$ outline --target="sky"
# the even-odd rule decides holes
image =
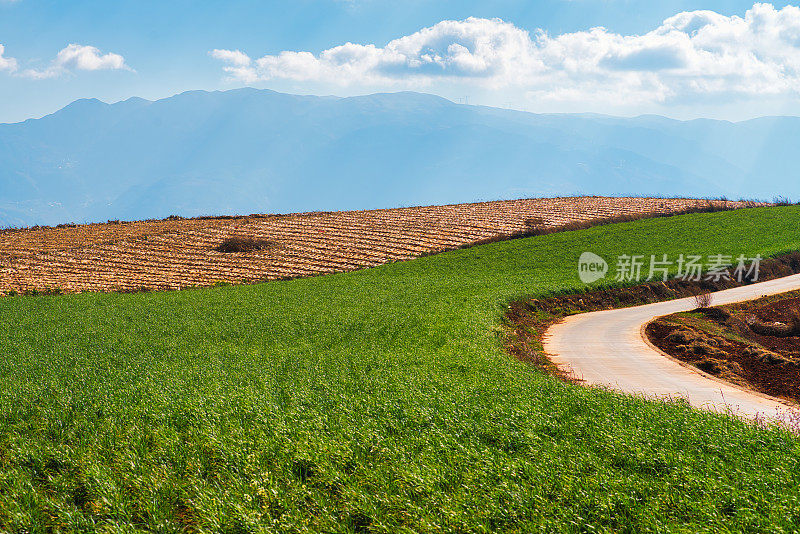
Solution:
[[[220,90],[249,86],[294,93],[347,96],[377,92],[411,90],[438,94],[456,102],[507,107],[534,112],[590,112],[629,116],[653,113],[684,119],[703,117],[740,120],[762,115],[800,115],[800,9],[792,4],[709,0],[539,0],[517,1],[384,0],[190,1],[0,0],[0,122],[14,122],[48,114],[81,97],[114,102],[134,96],[156,99],[193,89]]]

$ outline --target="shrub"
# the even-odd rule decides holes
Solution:
[[[546,224],[543,218],[539,217],[529,217],[524,220],[524,223],[527,229],[533,229],[546,226]]]
[[[225,253],[244,252],[250,252],[254,251],[267,250],[275,246],[275,242],[268,240],[234,236],[226,239],[215,248],[215,250]]]
[[[695,295],[694,300],[696,305],[698,309],[705,309],[710,307],[713,300],[712,294],[708,293],[703,293]]]

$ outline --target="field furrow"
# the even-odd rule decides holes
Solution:
[[[10,230],[0,232],[0,293],[59,290],[67,292],[171,289],[227,283],[239,283],[316,275],[367,268],[522,233],[611,217],[672,213],[708,204],[708,200],[580,197],[574,198],[532,199],[467,204],[348,212],[328,212],[189,219],[172,218],[159,221],[124,222]],[[226,253],[215,250],[224,240],[235,237],[270,242],[266,250]],[[717,200],[727,207],[741,207],[745,204]]]

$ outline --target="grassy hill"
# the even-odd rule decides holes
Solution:
[[[657,219],[491,244],[352,273],[257,285],[158,293],[0,298],[0,531],[95,531],[122,532],[389,531],[474,532],[509,531],[792,531],[800,524],[800,440],[786,432],[762,430],[723,416],[697,412],[681,402],[655,402],[564,384],[509,358],[502,352],[500,318],[509,298],[577,287],[576,259],[585,249],[610,257],[620,254],[772,254],[800,248],[800,207],[782,207]]]

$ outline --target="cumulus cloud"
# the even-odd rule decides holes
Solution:
[[[491,79],[514,75],[521,72],[535,72],[540,62],[534,57],[533,44],[528,33],[500,20],[470,18],[463,21],[444,21],[411,35],[392,41],[382,48],[374,46],[349,43],[326,50],[317,55],[302,51],[284,51],[277,55],[269,55],[253,60],[239,50],[213,50],[211,56],[226,62],[225,71],[242,80],[252,80],[282,78],[303,81],[331,81],[344,84],[366,82],[389,82],[412,79],[418,81],[442,77]]]
[[[251,58],[239,50],[226,50],[216,49],[209,52],[209,56],[227,63],[222,69],[234,78],[247,82],[252,82],[257,81],[258,77],[251,68],[252,63]]]
[[[0,71],[15,72],[18,67],[16,59],[9,57],[5,57],[5,49],[4,45],[0,44]]]
[[[384,85],[390,87],[422,87],[435,83],[475,84],[490,89],[519,89],[532,98],[565,101],[668,102],[677,98],[729,95],[797,95],[800,91],[800,8],[792,6],[777,9],[770,4],[757,3],[741,17],[724,15],[711,11],[682,12],[665,20],[660,26],[644,34],[622,35],[601,27],[553,36],[542,30],[527,31],[499,19],[470,18],[459,21],[444,21],[383,45],[346,43],[316,54],[303,51],[287,51],[254,59],[239,50],[213,50],[210,55],[224,63],[224,70],[231,78],[250,83],[262,80],[286,80],[344,85]]]
[[[112,53],[102,54],[99,49],[91,46],[83,46],[76,44],[71,44],[59,52],[54,63],[60,68],[94,71],[95,70],[117,70],[126,68],[124,58],[120,55]]]
[[[112,53],[103,54],[97,47],[74,44],[70,44],[59,52],[46,68],[41,69],[31,68],[20,70],[18,61],[14,58],[4,56],[4,46],[0,44],[0,71],[7,71],[17,76],[38,79],[53,78],[69,72],[80,71],[111,70],[131,70],[126,64],[124,58],[120,55]]]

